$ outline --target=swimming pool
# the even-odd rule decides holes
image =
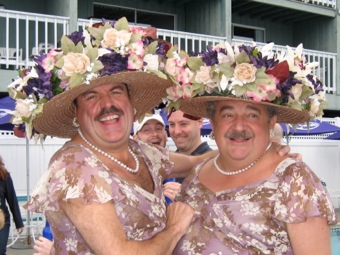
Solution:
[[[338,224],[337,226],[331,227],[331,243],[332,255],[340,255],[340,227]]]

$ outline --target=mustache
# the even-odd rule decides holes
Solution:
[[[112,114],[112,113],[120,115],[124,113],[119,109],[114,106],[109,107],[111,108],[106,108],[102,109],[98,115],[97,115],[96,119],[98,119],[98,120],[104,115],[108,114]]]
[[[253,134],[244,130],[242,131],[234,131],[236,130],[229,132],[225,135],[226,138],[233,139],[249,139],[253,137]]]

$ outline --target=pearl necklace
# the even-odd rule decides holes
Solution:
[[[134,154],[132,150],[128,146],[128,150],[130,154],[131,154],[135,161],[136,166],[134,170],[123,163],[107,153],[101,150],[97,147],[92,144],[85,138],[80,129],[78,129],[78,132],[80,136],[91,148],[105,156],[110,159],[123,168],[132,173],[137,173],[139,169],[139,162],[136,154]]]
[[[244,172],[248,170],[260,160],[269,149],[271,145],[271,142],[266,149],[260,156],[259,158],[258,158],[249,165],[246,167],[242,169],[235,171],[230,171],[232,172],[225,171],[220,168],[217,163],[217,160],[220,155],[219,153],[214,159],[214,164],[215,166],[218,171],[219,172],[224,175],[236,175]]]

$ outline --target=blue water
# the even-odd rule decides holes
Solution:
[[[340,227],[335,227],[331,228],[331,241],[332,255],[340,255]]]

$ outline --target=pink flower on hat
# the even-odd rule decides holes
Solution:
[[[128,58],[128,69],[133,70],[141,69],[143,66],[143,59],[139,56],[135,54],[131,54]]]

